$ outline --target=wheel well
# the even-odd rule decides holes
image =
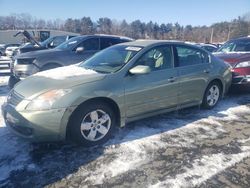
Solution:
[[[54,68],[63,66],[57,63],[48,63],[44,65],[41,67],[41,70],[48,70],[45,68],[52,67],[53,68],[54,66]]]
[[[106,104],[112,108],[114,113],[115,113],[116,117],[118,117],[117,120],[117,125],[120,125],[120,110],[116,102],[113,100],[109,98],[103,97],[95,97],[97,98],[90,99],[80,104],[72,113],[69,119],[66,130],[66,138],[68,138],[69,128],[70,123],[74,120],[74,116],[82,107],[92,103],[95,102],[105,103]]]

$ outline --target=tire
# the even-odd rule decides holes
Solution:
[[[206,89],[203,99],[203,100],[202,104],[203,108],[207,109],[211,109],[215,106],[216,106],[218,102],[221,98],[222,93],[222,89],[221,84],[216,81],[214,81],[210,83]]]
[[[9,78],[8,82],[8,86],[11,90],[15,85],[15,84],[19,82],[21,80],[15,77],[16,76],[11,75]]]
[[[61,67],[60,65],[54,64],[49,64],[44,66],[43,66],[41,70],[42,71],[44,71],[56,68]]]
[[[91,102],[82,106],[78,109],[75,111],[70,120],[69,125],[69,129],[66,129],[69,131],[69,135],[70,139],[79,144],[88,147],[97,145],[101,145],[107,141],[112,135],[114,131],[116,122],[117,122],[117,119],[114,112],[108,105],[104,103],[95,102]]]

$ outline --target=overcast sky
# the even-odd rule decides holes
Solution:
[[[58,18],[62,19],[71,18],[80,18],[84,16],[90,16],[94,22],[101,17],[108,17],[112,19],[122,20],[125,19],[129,22],[139,19],[142,21],[147,22],[151,20],[160,24],[163,23],[173,23],[177,22],[183,25],[210,25],[217,22],[224,21],[229,21],[250,11],[250,0],[0,0],[0,16],[5,16],[14,13],[28,13],[37,18],[50,19],[54,19]]]

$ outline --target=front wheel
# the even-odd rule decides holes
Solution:
[[[213,108],[217,104],[221,97],[222,91],[221,85],[217,82],[211,82],[208,86],[205,92],[203,99],[202,106],[207,109],[209,109]]]
[[[73,115],[69,124],[70,138],[80,144],[88,147],[89,146],[99,145],[104,143],[111,137],[114,130],[115,125],[116,121],[115,113],[113,111],[107,104],[103,103],[93,103],[93,102],[79,108]]]

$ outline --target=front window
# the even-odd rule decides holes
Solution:
[[[63,43],[56,47],[56,49],[60,49],[64,50],[71,49],[74,47],[83,40],[83,37],[74,37],[69,40]]]
[[[173,68],[173,59],[172,50],[171,46],[167,46],[162,46],[156,47],[152,49],[147,52],[138,60],[136,65],[145,65],[150,67],[152,72],[153,71],[154,71],[166,69]]]
[[[239,40],[237,41],[230,41],[221,46],[221,48],[216,52],[225,52],[223,53],[232,52],[243,52],[250,51],[250,40]]]
[[[99,38],[91,38],[89,39],[83,41],[83,42],[78,45],[77,46],[74,50],[76,50],[76,48],[81,47],[85,48],[84,49],[84,51],[95,51],[99,50]]]
[[[115,72],[119,70],[133,58],[142,48],[140,47],[130,46],[124,45],[120,45],[118,46],[113,46],[97,53],[92,57],[79,65],[80,66],[87,69],[91,69],[96,71],[99,72],[107,73],[111,73]]]
[[[51,37],[49,38],[44,41],[40,43],[42,47],[47,47],[48,44],[52,41],[54,37]]]

